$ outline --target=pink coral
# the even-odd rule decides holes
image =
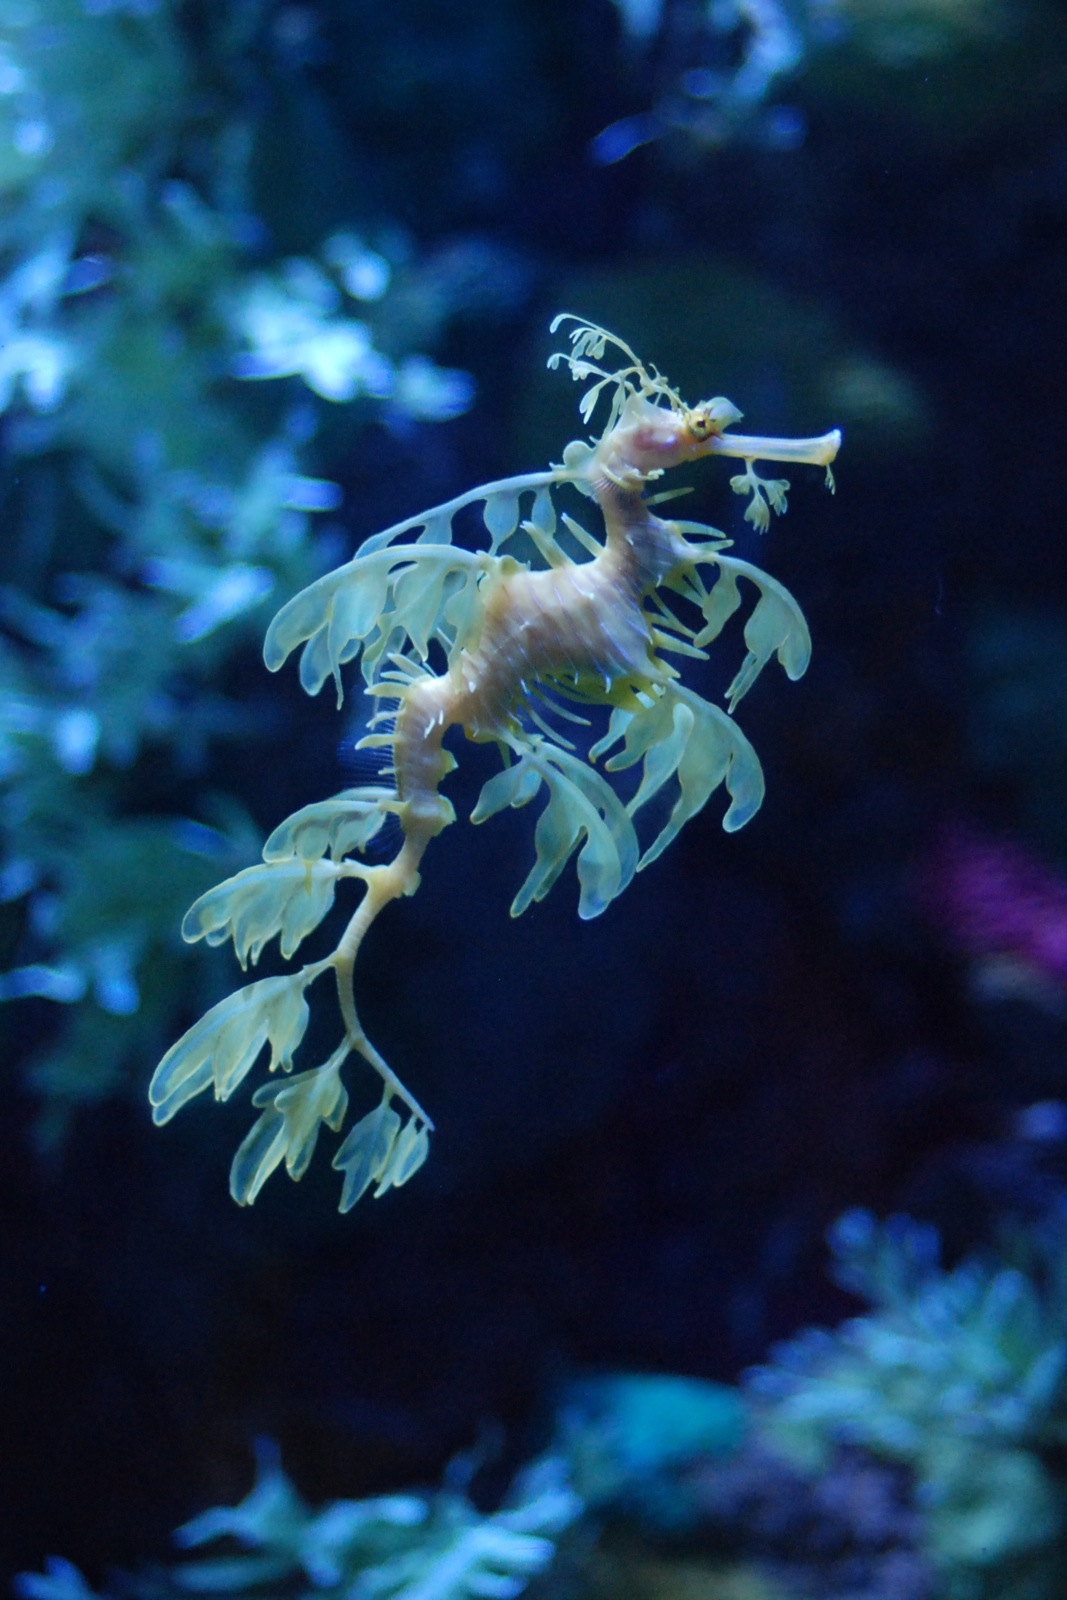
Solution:
[[[1010,987],[1017,990],[1021,979],[1026,985],[1061,991],[1067,989],[1067,877],[1021,845],[989,837],[969,828],[957,827],[946,832],[925,867],[922,897],[930,915],[960,950],[982,961],[983,975],[1002,989],[1010,973],[1015,977]]]

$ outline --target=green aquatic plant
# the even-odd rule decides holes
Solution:
[[[167,1569],[125,1576],[120,1594],[151,1597],[187,1594],[332,1597],[343,1600],[358,1594],[370,1600],[514,1600],[555,1558],[558,1541],[582,1511],[582,1502],[570,1486],[561,1461],[551,1455],[531,1463],[518,1476],[497,1512],[479,1512],[459,1488],[388,1494],[361,1500],[339,1499],[317,1510],[307,1505],[282,1468],[275,1445],[259,1445],[256,1482],[240,1504],[207,1509],[177,1530],[174,1543],[195,1555]],[[43,1573],[21,1573],[15,1581],[18,1600],[97,1600],[79,1569],[62,1558],[50,1558]]]
[[[158,1056],[182,1012],[218,997],[205,964],[176,939],[175,895],[183,905],[261,844],[235,792],[207,801],[200,826],[165,815],[225,741],[238,751],[262,733],[262,710],[226,688],[233,664],[260,634],[266,597],[302,587],[333,560],[328,523],[342,492],[325,474],[333,451],[344,456],[372,417],[412,426],[456,416],[472,398],[468,374],[436,366],[429,354],[442,323],[468,295],[387,221],[359,215],[367,178],[355,153],[332,159],[328,190],[314,184],[339,111],[295,60],[282,61],[284,13],[266,5],[193,8],[165,0],[0,0],[0,494],[5,532],[0,563],[0,938],[5,954],[0,1000],[48,1002],[42,1027],[9,1012],[9,1055],[38,1040],[25,1074],[39,1100],[38,1143],[55,1147],[78,1106],[130,1089],[144,1061]],[[274,123],[299,109],[314,119],[319,137],[292,146],[279,173]],[[277,228],[294,210],[299,195],[300,227]]]
[[[858,1447],[911,1471],[926,1550],[943,1577],[941,1592],[952,1600],[1046,1600],[1060,1594],[1067,1548],[1064,1454],[1067,1436],[1067,1235],[1062,1218],[1047,1224],[1032,1237],[1012,1240],[1004,1258],[973,1256],[949,1271],[941,1267],[937,1230],[899,1215],[880,1225],[865,1211],[843,1216],[830,1233],[837,1282],[870,1302],[872,1309],[833,1332],[813,1329],[774,1349],[770,1363],[750,1374],[748,1388],[758,1406],[759,1425],[780,1448],[815,1472],[825,1469],[839,1445]]]
[[[499,748],[505,768],[485,783],[471,821],[547,796],[534,832],[535,860],[510,909],[515,916],[546,895],[576,851],[582,918],[597,916],[659,854],[721,784],[730,796],[723,827],[740,828],[761,805],[764,789],[760,762],[732,714],[772,655],[795,680],[809,664],[809,632],[796,601],[773,577],[729,553],[725,535],[699,522],[660,519],[646,490],[669,469],[713,455],[743,462],[730,487],[749,499],[745,517],[760,529],[785,508],[788,483],[755,472],[757,459],[820,465],[829,473],[841,436],[790,440],[728,433],[741,414],[722,396],[691,406],[614,335],[577,318],[556,318],[572,324],[570,351],[552,356],[588,387],[579,408],[586,423],[605,398],[607,422],[595,442],[572,441],[558,465],[484,485],[369,538],[353,558],[288,601],[267,629],[264,659],[274,671],[299,649],[301,685],[312,695],[332,680],[341,704],[344,666],[360,659],[367,693],[384,702],[361,745],[385,750],[388,783],[355,788],[297,811],[268,838],[261,860],[199,898],[184,918],[185,939],[232,943],[243,968],[276,936],[287,959],[326,916],[346,879],[362,884],[363,895],[333,952],[288,976],[259,980],[218,1003],[167,1052],[151,1081],[150,1098],[160,1124],[208,1087],[227,1100],[270,1045],[271,1065],[287,1075],[254,1091],[260,1116],[235,1156],[229,1185],[236,1201],[249,1204],[282,1162],[294,1179],[305,1173],[323,1125],[339,1132],[349,1105],[341,1068],[355,1052],[383,1079],[382,1101],[350,1129],[332,1163],[344,1176],[341,1209],[406,1182],[426,1158],[432,1121],[366,1036],[351,987],[356,954],[384,905],[417,889],[423,851],[456,814],[438,786],[457,763],[442,741],[450,727]],[[743,631],[747,652],[720,708],[682,684],[669,655],[702,658],[742,602],[742,583],[757,594]],[[293,1058],[308,1025],[308,989],[329,973],[335,982],[344,1030],[325,1063],[292,1075]],[[403,844],[388,865],[357,859],[388,818],[399,821]],[[469,550],[452,543],[454,519],[480,505],[488,548]],[[554,502],[565,488],[594,503],[604,524],[599,537]],[[635,823],[654,797],[672,799],[666,820],[642,852]],[[587,710],[607,713],[607,728],[583,754],[559,727],[588,726]],[[626,801],[608,778],[639,765],[640,781]],[[534,550],[536,565],[513,552]]]

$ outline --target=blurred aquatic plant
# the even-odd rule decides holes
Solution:
[[[122,1595],[236,1594],[358,1597],[380,1600],[513,1600],[554,1560],[558,1540],[583,1510],[557,1457],[545,1457],[526,1468],[516,1480],[500,1510],[480,1513],[459,1489],[393,1494],[361,1500],[337,1500],[315,1512],[304,1502],[282,1469],[275,1446],[264,1444],[259,1447],[257,1478],[252,1490],[238,1505],[207,1510],[176,1531],[174,1542],[187,1551],[215,1546],[211,1553],[168,1568],[122,1578]],[[15,1582],[19,1600],[91,1600],[95,1593],[75,1566],[60,1558],[50,1558],[43,1573],[22,1573]]]
[[[590,1506],[635,1514],[642,1525],[676,1534],[695,1523],[694,1501],[683,1480],[695,1461],[705,1464],[731,1458],[738,1452],[747,1427],[745,1399],[734,1387],[681,1375],[619,1372],[587,1375],[567,1384],[558,1407],[559,1436],[577,1488]]]
[[[803,121],[798,109],[775,102],[776,91],[802,66],[806,45],[800,14],[805,8],[771,0],[615,0],[632,54],[661,86],[654,107],[620,119],[602,130],[593,142],[592,153],[595,161],[608,165],[623,159],[638,147],[669,134],[684,134],[697,149],[711,150],[744,136],[778,148],[797,144],[803,137]]]
[[[937,1230],[899,1215],[880,1225],[869,1213],[854,1210],[840,1219],[829,1235],[838,1283],[871,1302],[872,1310],[834,1331],[810,1330],[773,1350],[771,1363],[748,1375],[761,1433],[813,1471],[826,1471],[840,1448],[858,1448],[910,1470],[922,1519],[924,1548],[941,1575],[941,1592],[953,1600],[1043,1600],[1059,1594],[1065,1556],[1065,1451],[1067,1440],[1067,1224],[1061,1215],[1033,1233],[1010,1240],[1001,1257],[971,1256],[949,1271],[941,1266]]]
[[[187,998],[192,968],[171,937],[175,905],[254,852],[258,839],[238,805],[220,798],[197,826],[163,814],[213,742],[254,734],[258,716],[219,688],[223,668],[244,646],[251,620],[276,585],[287,591],[312,579],[325,563],[312,527],[340,504],[340,489],[319,471],[316,433],[327,405],[351,401],[350,430],[371,414],[432,421],[458,415],[472,398],[468,375],[437,367],[424,348],[454,307],[394,228],[353,227],[343,172],[319,230],[320,248],[292,257],[275,253],[264,213],[280,205],[272,174],[257,157],[260,137],[278,100],[317,94],[296,68],[280,72],[270,6],[194,9],[166,0],[0,0],[0,405],[5,453],[0,482],[6,531],[0,590],[0,897],[8,965],[0,996],[81,1004],[49,1026],[31,1074],[48,1105],[40,1129],[54,1140],[75,1104],[115,1091],[133,1062],[150,1058]],[[417,322],[419,344],[409,343],[406,322]]]
[[[1035,104],[1055,104],[1063,93],[1061,10],[1041,0],[897,0],[615,0],[636,90],[652,104],[609,124],[592,142],[593,160],[610,165],[645,144],[666,139],[683,159],[705,156],[737,142],[790,151],[804,143],[809,105],[842,97],[869,105],[876,94],[880,112],[938,122],[938,136],[967,137],[965,130],[1029,115]],[[1027,81],[1027,97],[1014,92],[1014,76],[1003,71],[1007,59]]]

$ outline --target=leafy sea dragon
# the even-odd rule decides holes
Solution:
[[[243,969],[276,934],[286,960],[329,913],[339,884],[356,879],[363,893],[333,952],[293,973],[254,981],[218,1003],[167,1052],[151,1080],[150,1097],[159,1124],[207,1087],[227,1100],[269,1045],[272,1079],[251,1097],[260,1115],[233,1158],[230,1186],[235,1201],[249,1204],[282,1161],[295,1180],[307,1170],[322,1125],[340,1131],[349,1103],[341,1069],[353,1053],[371,1065],[383,1081],[381,1102],[352,1126],[332,1162],[344,1175],[341,1209],[406,1182],[426,1158],[432,1120],[367,1038],[356,1009],[352,973],[365,934],[387,903],[417,890],[423,852],[456,813],[439,786],[457,763],[443,741],[450,728],[498,746],[505,766],[485,783],[470,819],[475,823],[547,795],[534,832],[535,861],[511,907],[512,916],[545,897],[576,849],[580,917],[595,917],[660,853],[721,783],[730,797],[722,825],[737,830],[757,811],[765,791],[759,760],[732,713],[773,653],[794,681],[809,664],[810,636],[798,604],[772,576],[732,555],[723,533],[700,523],[660,518],[646,489],[670,469],[713,455],[739,459],[744,470],[730,479],[733,491],[750,497],[745,517],[760,530],[786,508],[787,480],[759,476],[756,460],[824,466],[829,481],[841,434],[793,440],[730,433],[741,412],[721,396],[690,407],[654,368],[647,369],[626,344],[600,327],[565,314],[551,324],[571,323],[569,351],[554,354],[586,388],[579,409],[587,425],[602,397],[608,405],[607,423],[596,442],[572,441],[557,466],[483,485],[368,538],[351,560],[298,593],[274,618],[265,638],[265,664],[275,671],[299,648],[301,684],[313,695],[332,677],[341,703],[343,666],[360,658],[366,690],[380,705],[362,745],[386,750],[381,783],[352,788],[295,812],[269,835],[261,860],[197,899],[182,923],[185,940],[232,941]],[[668,655],[702,658],[740,603],[743,582],[759,597],[744,626],[745,657],[720,709],[684,686]],[[328,973],[336,985],[344,1036],[324,1064],[293,1073],[293,1058],[309,1020],[307,990]],[[561,733],[558,722],[588,723],[575,706],[607,712],[606,729],[584,755]],[[665,786],[673,804],[657,836],[641,853],[634,821]],[[489,548],[469,551],[452,543],[453,519],[479,503]],[[595,506],[604,527],[596,535],[554,502],[567,486]],[[398,819],[401,844],[391,862],[359,859],[389,818]],[[606,776],[641,763],[639,781],[625,804]]]

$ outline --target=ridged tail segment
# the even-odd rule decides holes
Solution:
[[[399,804],[398,811],[409,853],[413,852],[416,865],[428,841],[455,818],[452,806],[438,792],[441,781],[456,766],[455,759],[442,746],[443,733],[456,719],[449,714],[450,678],[426,676],[398,688],[399,705],[391,741],[394,773]]]

